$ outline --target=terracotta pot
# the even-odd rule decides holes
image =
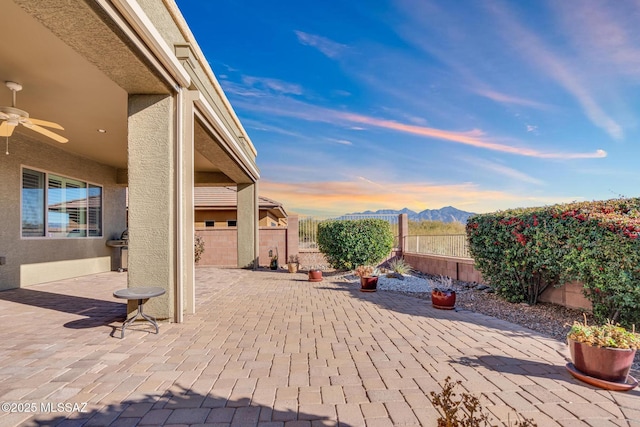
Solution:
[[[359,289],[363,292],[375,292],[377,289],[377,285],[378,277],[362,277],[360,278],[361,284],[361,289]]]
[[[455,291],[451,290],[437,290],[433,289],[431,295],[432,306],[435,308],[450,310],[455,308],[456,295]]]
[[[571,358],[576,369],[587,375],[600,379],[612,382],[618,382],[625,383],[635,356],[636,350],[611,348],[605,347],[595,347],[569,339],[568,340]]]
[[[309,270],[308,274],[309,278],[308,281],[311,282],[319,282],[323,280],[322,275],[322,271],[320,270]]]
[[[288,269],[289,273],[296,273],[298,270],[298,263],[288,263]]]

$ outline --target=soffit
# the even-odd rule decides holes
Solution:
[[[57,132],[70,140],[67,144],[61,144],[23,127],[18,127],[14,133],[17,138],[20,134],[79,156],[121,169],[127,169],[127,157],[128,95],[141,93],[154,94],[171,92],[164,81],[155,73],[130,40],[115,26],[96,2],[57,0],[4,0],[0,17],[0,35],[3,40],[12,40],[16,42],[0,44],[0,106],[11,106],[11,93],[4,85],[4,81],[14,81],[24,86],[17,96],[17,107],[26,111],[34,118],[56,122],[66,129]],[[195,170],[215,172],[221,171],[207,156],[195,153]],[[99,133],[97,129],[104,129],[107,133]]]

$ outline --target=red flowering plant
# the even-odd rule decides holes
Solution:
[[[584,284],[585,295],[590,299],[595,317],[600,323],[610,320],[629,327],[640,322],[640,239],[640,198],[631,198],[569,205],[567,209],[557,213],[576,230],[567,242],[568,252],[564,258],[564,265],[570,275]]]
[[[470,250],[476,266],[498,294],[511,302],[525,302],[535,305],[541,293],[549,286],[556,285],[560,282],[563,270],[556,250],[558,246],[558,235],[563,233],[551,219],[550,215],[544,211],[533,209],[515,209],[489,214],[475,215],[469,219],[466,227]]]
[[[594,314],[599,321],[610,319],[627,326],[640,321],[640,254],[640,198],[632,198],[549,206],[540,208],[518,209],[474,216],[469,219],[467,229],[471,252],[477,267],[498,293],[512,301],[523,301],[535,303],[540,293],[549,285],[559,285],[571,280],[580,280],[584,285],[585,294],[593,304]]]

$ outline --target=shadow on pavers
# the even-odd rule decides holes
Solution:
[[[126,303],[107,301],[103,300],[56,293],[38,290],[20,288],[0,292],[0,300],[3,300],[26,305],[67,313],[85,316],[85,318],[66,323],[64,326],[71,329],[81,329],[107,326],[116,321],[122,321],[126,318],[127,312],[127,307]]]
[[[87,426],[150,425],[156,426],[173,425],[200,425],[204,424],[249,426],[275,425],[298,421],[316,425],[337,425],[336,420],[324,415],[287,410],[278,410],[262,405],[252,404],[249,398],[232,400],[210,394],[204,395],[178,385],[172,392],[167,391],[160,395],[148,394],[140,399],[128,399],[118,404],[112,404],[98,410],[89,410],[71,415],[37,414],[21,425],[31,427],[77,425]],[[340,426],[350,427],[350,424],[340,423]]]

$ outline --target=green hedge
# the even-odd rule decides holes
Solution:
[[[610,319],[627,326],[640,322],[640,198],[631,198],[594,202],[574,203],[537,208],[508,210],[495,213],[476,215],[469,218],[466,229],[472,255],[483,276],[499,294],[512,301],[523,301],[533,304],[546,286],[558,285],[573,280],[580,280],[584,285],[585,296],[593,303],[594,314],[599,321]]]
[[[376,265],[391,253],[394,237],[389,222],[381,219],[362,219],[360,220],[336,220],[319,223],[317,240],[319,248],[333,268],[350,270],[360,265]]]

